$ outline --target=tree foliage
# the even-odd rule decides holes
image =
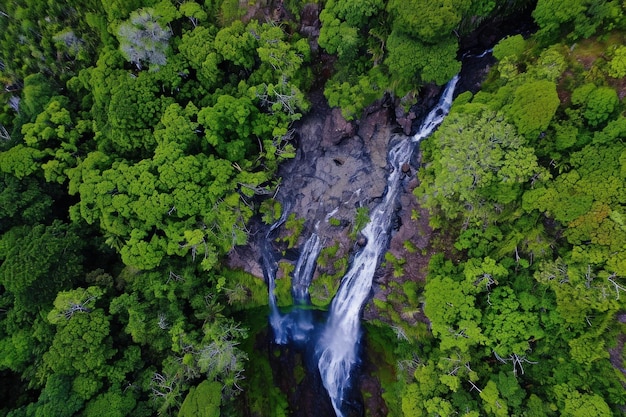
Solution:
[[[624,279],[623,246],[626,239],[622,225],[624,132],[622,116],[617,113],[624,108],[610,79],[602,78],[603,62],[564,83],[576,64],[562,43],[539,50],[530,49],[534,41],[548,42],[548,26],[544,26],[528,40],[509,38],[494,48],[500,61],[486,88],[474,96],[467,93],[459,97],[437,132],[423,143],[424,166],[419,173],[421,183],[414,192],[430,211],[432,224],[453,235],[457,251],[432,257],[424,291],[424,312],[428,316],[433,338],[431,347],[422,350],[416,372],[404,387],[402,409],[414,415],[425,415],[433,409],[480,415],[619,415],[625,400],[620,380],[610,360],[609,348],[623,329],[614,319],[623,306]],[[561,32],[570,40],[605,23],[562,20],[551,36]],[[563,3],[539,2],[534,18],[551,7],[551,16],[545,19],[562,19],[573,10],[557,10]],[[607,2],[597,7],[615,7]],[[590,3],[580,2],[583,7],[593,7]]]
[[[120,25],[117,34],[120,41],[120,49],[128,61],[134,64],[137,68],[141,69],[142,63],[147,63],[153,71],[166,64],[166,50],[168,46],[168,41],[171,35],[170,31],[162,27],[154,9],[146,8],[132,12],[129,19]]]
[[[223,255],[248,240],[247,224],[262,199],[256,197],[273,193],[277,184],[274,175],[280,161],[295,156],[289,129],[308,107],[304,94],[311,80],[309,41],[277,22],[231,21],[223,2],[122,1],[77,1],[70,6],[35,0],[0,7],[0,79],[7,92],[0,107],[0,234],[0,337],[0,371],[19,374],[24,382],[3,408],[16,415],[146,416],[176,412],[190,387],[197,386],[202,397],[208,392],[199,379],[208,379],[212,399],[204,412],[212,415],[230,404],[240,389],[246,356],[238,346],[247,332],[223,313],[225,278],[217,278]]]
[[[296,22],[274,21],[267,2],[246,5],[271,17],[259,23],[240,1],[104,0],[47,1],[17,0],[0,5],[0,263],[0,370],[3,380],[1,415],[14,416],[288,415],[294,391],[284,392],[273,383],[267,350],[258,350],[267,294],[262,280],[224,266],[223,257],[251,238],[249,222],[259,212],[269,224],[280,218],[280,205],[268,198],[278,190],[278,164],[296,154],[293,125],[309,108],[307,89],[323,85],[328,104],[341,107],[345,118],[358,118],[369,104],[390,92],[390,103],[408,105],[425,83],[442,85],[459,70],[459,39],[492,17],[502,18],[530,6],[539,32],[507,37],[494,47],[495,64],[481,92],[461,94],[438,131],[421,145],[422,163],[415,195],[428,211],[435,238],[422,250],[430,259],[423,284],[410,260],[388,256],[407,273],[406,283],[377,281],[379,294],[388,294],[391,326],[379,324],[389,339],[366,331],[367,345],[385,346],[375,355],[390,363],[378,370],[389,415],[460,415],[563,416],[620,415],[626,401],[616,342],[625,329],[615,318],[624,311],[626,296],[626,119],[623,114],[624,6],[621,1],[377,0],[329,0],[319,4],[321,28],[318,40],[300,34]],[[311,288],[326,297],[337,288],[339,278],[324,274]],[[283,4],[290,11],[314,10],[298,0]],[[301,229],[305,220],[290,216],[285,228]],[[365,206],[357,210],[357,223],[367,222]],[[286,246],[294,246],[298,233],[284,237]],[[287,295],[289,279],[283,279],[280,292]],[[334,264],[345,268],[347,257]]]
[[[445,216],[450,219],[465,217],[471,225],[476,222],[488,224],[498,217],[498,207],[509,203],[518,197],[523,185],[528,183],[534,176],[547,174],[539,166],[533,151],[522,137],[517,134],[515,128],[505,120],[503,116],[493,112],[482,105],[470,103],[464,106],[462,110],[449,115],[431,140],[438,145],[428,150],[432,153],[432,164],[426,167],[422,175],[422,182],[415,192],[421,197],[426,207],[439,207]]]

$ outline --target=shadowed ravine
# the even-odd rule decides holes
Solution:
[[[358,361],[358,347],[361,334],[360,317],[365,302],[370,295],[373,277],[379,262],[389,243],[391,226],[401,190],[402,166],[409,161],[416,144],[431,133],[443,120],[450,108],[454,91],[458,80],[458,75],[448,83],[437,105],[431,110],[414,136],[410,137],[397,135],[392,139],[388,159],[389,173],[384,197],[370,215],[370,221],[361,232],[366,243],[355,256],[332,302],[326,322],[320,324],[313,322],[310,310],[305,307],[309,303],[307,289],[315,268],[315,263],[322,245],[317,235],[313,233],[302,249],[292,280],[292,293],[296,307],[286,314],[281,313],[277,306],[274,291],[274,281],[277,268],[269,241],[272,232],[284,222],[288,207],[278,222],[272,226],[266,236],[268,242],[263,249],[264,271],[269,287],[270,320],[275,343],[283,345],[291,343],[312,348],[323,384],[327,391],[337,416],[344,416],[343,406],[347,391],[351,388],[351,374]]]

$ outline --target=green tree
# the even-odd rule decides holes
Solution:
[[[426,285],[424,294],[425,300],[424,311],[431,321],[432,334],[440,339],[440,346],[442,350],[450,350],[457,349],[461,352],[467,353],[470,348],[484,342],[482,330],[479,326],[481,319],[481,312],[475,306],[475,298],[476,288],[472,284],[460,283],[449,277],[433,276]]]
[[[387,77],[381,72],[380,67],[375,67],[366,74],[360,76],[356,79],[354,84],[349,82],[338,82],[334,80],[329,80],[325,87],[324,94],[328,101],[329,105],[341,108],[343,117],[350,120],[360,116],[362,112],[369,103],[382,97],[389,82]]]
[[[510,108],[506,111],[511,117],[519,133],[530,139],[534,139],[547,128],[555,113],[560,103],[556,90],[556,86],[553,82],[545,81],[526,82],[516,89],[514,93],[513,101]]]
[[[211,382],[205,380],[196,387],[192,387],[187,394],[178,414],[178,417],[211,417],[219,414],[220,410],[222,385],[217,382]]]
[[[197,26],[193,30],[184,33],[178,46],[180,53],[185,59],[189,61],[190,66],[196,71],[198,79],[202,86],[208,90],[219,86],[219,82],[223,76],[222,70],[218,66],[222,61],[221,55],[219,55],[212,46],[214,42],[216,32],[213,28],[209,28],[202,26]]]
[[[208,19],[208,14],[201,5],[195,2],[191,1],[186,1],[179,6],[180,13],[184,16],[188,18],[192,24],[194,28],[198,26],[198,24]]]
[[[28,406],[26,415],[32,415],[36,417],[42,417],[52,415],[63,417],[71,417],[82,408],[84,401],[73,389],[72,384],[72,378],[61,374],[54,374],[47,379],[46,384],[39,397],[37,402]]]
[[[241,162],[254,149],[255,143],[250,140],[254,132],[254,122],[259,112],[250,99],[246,97],[237,98],[227,95],[220,95],[215,105],[201,110],[198,114],[198,122],[206,128],[205,137],[209,144],[213,146],[220,156],[233,162]]]
[[[151,70],[156,70],[161,66],[166,65],[166,52],[171,34],[170,30],[163,28],[157,16],[157,12],[151,8],[143,8],[135,11],[131,13],[129,19],[120,25],[117,34],[120,44],[120,49],[128,61],[135,65],[138,69],[142,69],[142,64],[147,63]]]
[[[493,51],[493,55],[496,59],[501,60],[507,57],[512,57],[518,59],[524,51],[526,47],[526,42],[522,35],[517,34],[519,35],[509,36],[501,40],[494,46]]]
[[[245,26],[241,21],[237,20],[229,26],[222,29],[215,35],[214,46],[217,53],[221,56],[223,60],[228,61],[235,65],[248,70],[252,69],[254,65],[255,50],[258,44],[254,34],[247,30]]]
[[[544,332],[540,325],[538,314],[533,310],[535,306],[526,302],[522,303],[520,299],[516,296],[511,288],[504,286],[497,286],[489,295],[490,308],[483,318],[483,326],[490,348],[500,357],[506,358],[513,355],[513,359],[525,356],[530,349],[530,342],[544,337]],[[518,369],[516,363],[512,363],[515,372],[523,372],[522,368]],[[526,295],[525,301],[530,298]]]
[[[559,385],[554,388],[557,397],[563,406],[562,411],[562,416],[572,417],[597,416],[612,415],[612,412],[604,400],[598,394],[591,394],[581,393],[577,390],[573,390],[569,387],[565,385]]]
[[[432,2],[428,2],[420,0],[401,1],[397,0],[392,0],[388,2],[387,9],[393,18],[393,29],[398,30],[410,35],[417,37],[420,41],[431,44],[439,42],[443,38],[448,37],[451,32],[458,27],[465,12],[467,12],[472,2],[465,0],[443,0]]]
[[[463,215],[470,224],[492,223],[497,217],[496,207],[509,203],[519,195],[521,186],[534,176],[546,175],[539,166],[532,148],[525,146],[526,142],[502,116],[491,111],[480,104],[471,103],[452,111],[432,137],[427,142],[425,153],[428,164],[425,169],[420,170],[421,183],[414,193],[430,208],[439,207],[446,218],[453,219]]]
[[[346,21],[349,25],[357,27],[366,23],[369,18],[378,14],[384,8],[384,2],[381,0],[368,0],[364,1],[346,0],[331,0],[326,4],[326,8],[332,10],[334,14],[342,20]]]
[[[626,46],[618,46],[614,51],[612,58],[609,62],[608,73],[611,77],[616,78],[622,78],[626,76]]]
[[[10,174],[2,173],[0,176],[0,218],[3,222],[0,226],[0,233],[4,233],[14,226],[29,224],[35,224],[45,219],[50,212],[50,208],[53,203],[52,198],[45,190],[38,180],[32,177],[26,177],[21,180]]]
[[[609,87],[597,87],[592,84],[586,84],[573,91],[572,95],[572,103],[581,107],[583,116],[590,126],[595,127],[604,124],[616,109],[619,103],[619,99],[615,90]]]
[[[22,97],[20,101],[20,108],[23,113],[22,118],[26,121],[33,121],[44,108],[48,102],[50,98],[54,95],[55,89],[49,80],[42,74],[31,74],[24,79],[24,88],[22,93]]]
[[[95,380],[104,377],[107,373],[107,362],[115,355],[116,351],[113,347],[110,335],[110,320],[101,309],[95,309],[91,311],[82,311],[72,315],[68,320],[56,322],[57,330],[54,340],[49,350],[44,356],[44,363],[53,372],[68,375],[86,375]]]
[[[118,387],[117,387],[99,395],[94,399],[88,402],[83,413],[85,417],[123,417],[131,414],[136,415],[132,410],[135,408],[136,402],[131,392],[124,392]]]
[[[322,23],[322,27],[320,31],[319,44],[327,51],[332,54],[336,54],[341,61],[347,64],[352,60],[358,58],[359,51],[364,47],[365,41],[365,31],[371,18],[375,18],[377,13],[383,6],[382,1],[376,0],[371,0],[360,2],[352,0],[332,0],[327,2],[324,8],[320,14],[320,20]]]
[[[36,312],[44,308],[52,302],[58,291],[67,288],[80,276],[83,270],[82,266],[84,242],[74,227],[55,220],[50,226],[39,224],[31,228],[26,226],[15,228],[2,236],[0,258],[4,261],[0,265],[0,275],[1,283],[7,291],[12,294],[16,311]]]
[[[487,415],[491,415],[499,417],[504,417],[509,415],[509,411],[508,409],[507,402],[501,395],[499,391],[495,382],[490,380],[483,389],[480,393],[480,397],[484,402],[484,408],[487,413]]]
[[[418,80],[424,83],[434,82],[439,85],[443,85],[459,72],[461,63],[456,60],[456,54],[458,47],[456,39],[452,37],[445,37],[435,44],[427,44],[402,32],[393,31],[387,40],[388,55],[385,62],[389,69],[392,83],[398,83],[398,91],[400,95],[409,90],[411,86],[416,86],[420,84]]]
[[[624,14],[618,2],[608,1],[591,2],[584,0],[569,0],[565,1],[547,0],[539,0],[532,14],[533,17],[540,28],[538,36],[546,42],[555,40],[561,34],[572,40],[589,38],[601,27],[612,28]]]

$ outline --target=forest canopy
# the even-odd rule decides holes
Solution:
[[[536,29],[511,34],[492,45],[494,61],[480,91],[460,93],[441,127],[421,144],[421,165],[414,194],[438,237],[423,253],[431,258],[426,271],[392,288],[404,311],[377,302],[381,320],[372,321],[369,345],[383,344],[393,379],[380,377],[387,415],[590,416],[622,415],[626,406],[623,315],[626,297],[626,86],[626,7],[622,1],[348,0],[304,1],[170,0],[14,0],[0,6],[0,226],[0,417],[117,416],[290,415],[287,394],[263,378],[272,376],[268,361],[253,347],[268,292],[262,280],[226,266],[223,259],[236,247],[252,240],[251,218],[270,223],[280,217],[280,204],[272,199],[279,188],[278,165],[296,155],[295,128],[310,108],[313,88],[348,119],[359,119],[367,107],[386,96],[399,115],[416,103],[426,85],[433,92],[461,70],[462,43],[483,24],[500,25],[510,15],[525,15]],[[336,291],[348,258],[335,262],[336,276],[323,276],[313,288]],[[292,235],[283,243],[286,251],[296,244],[303,220],[290,217],[284,223]],[[319,17],[319,34],[298,30],[307,9]],[[408,311],[419,311],[424,321],[410,326],[404,318]],[[401,276],[408,261],[385,256]],[[278,287],[280,305],[287,303],[289,290],[282,281]],[[367,224],[367,210],[357,210],[358,223]],[[330,246],[320,262],[330,262]]]

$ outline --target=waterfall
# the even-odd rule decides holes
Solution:
[[[292,295],[295,303],[298,304],[305,305],[310,303],[308,289],[314,273],[317,258],[321,250],[321,243],[317,234],[313,233],[304,245],[295,268],[292,280]]]
[[[383,200],[373,211],[369,222],[361,233],[366,239],[366,245],[355,257],[348,271],[342,280],[340,288],[332,302],[329,317],[316,349],[319,356],[318,367],[325,387],[338,417],[344,416],[341,410],[346,389],[350,387],[350,374],[353,366],[357,361],[357,351],[360,334],[360,314],[364,304],[370,293],[374,274],[379,260],[389,244],[391,224],[401,186],[402,164],[408,161],[416,143],[428,136],[443,120],[450,108],[458,76],[456,76],[447,85],[437,105],[431,110],[418,131],[410,140],[403,140],[393,146],[388,155],[388,163],[392,166],[387,181],[387,191]]]
[[[295,308],[287,314],[282,314],[278,309],[275,292],[275,278],[278,267],[271,246],[270,234],[286,220],[289,209],[286,208],[278,221],[272,225],[266,234],[262,248],[263,270],[268,286],[270,312],[269,317],[270,325],[274,333],[274,342],[283,345],[289,342],[306,343],[310,338],[310,334],[314,327],[312,316],[309,309]],[[321,243],[319,238],[314,232],[304,245],[299,257],[292,279],[292,296],[295,304],[299,306],[306,306],[310,304],[308,290],[314,271],[317,259],[321,250]]]
[[[285,206],[281,219],[269,228],[262,246],[264,274],[269,287],[270,324],[273,330],[275,343],[282,344],[294,342],[301,346],[314,347],[317,364],[323,384],[328,393],[337,417],[343,417],[342,407],[346,392],[351,386],[350,375],[354,365],[358,362],[357,353],[361,332],[360,325],[360,314],[371,290],[373,278],[379,261],[389,244],[391,225],[401,191],[402,165],[408,161],[417,143],[431,134],[443,120],[449,111],[458,77],[457,75],[447,85],[438,103],[429,113],[414,136],[409,138],[405,137],[393,144],[388,154],[388,163],[391,168],[387,180],[387,190],[383,199],[370,214],[370,221],[361,232],[365,240],[364,246],[355,256],[332,302],[326,322],[322,329],[316,330],[310,309],[305,308],[310,302],[308,289],[321,248],[320,238],[314,232],[302,248],[292,279],[292,294],[296,307],[284,314],[279,311],[274,293],[277,264],[270,242],[271,234],[284,222],[290,208]]]
[[[268,286],[268,295],[270,310],[269,320],[271,326],[275,333],[275,338],[277,343],[286,343],[286,336],[283,332],[283,327],[281,322],[282,318],[278,309],[275,292],[275,278],[278,265],[271,244],[271,234],[285,222],[289,211],[289,207],[284,207],[283,211],[279,220],[272,224],[266,233],[261,245],[262,259],[262,267],[265,279]]]

